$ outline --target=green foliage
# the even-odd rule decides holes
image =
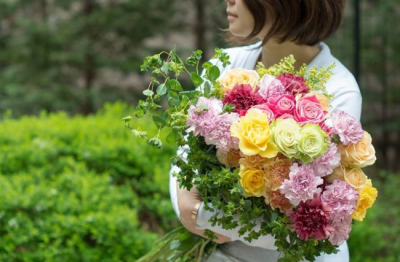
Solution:
[[[16,0],[12,1],[0,1],[0,22],[4,25],[0,31],[0,95],[2,99],[0,110],[13,108],[15,115],[36,114],[42,110],[55,111],[62,110],[72,113],[91,113],[100,108],[103,103],[120,99],[130,102],[134,101],[132,85],[122,90],[119,82],[114,81],[115,77],[122,80],[134,72],[138,73],[139,64],[144,54],[150,51],[143,44],[143,39],[152,37],[164,31],[165,27],[172,29],[175,23],[173,19],[167,19],[163,17],[172,17],[176,10],[175,6],[166,0],[150,1],[144,0],[122,1],[66,0],[51,1],[33,0]]]
[[[375,204],[372,208],[368,210],[366,218],[361,222],[355,222],[348,242],[351,257],[351,261],[358,262],[372,262],[376,261],[393,262],[400,261],[400,226],[399,222],[400,212],[400,194],[399,190],[400,186],[400,179],[399,174],[395,174],[381,171],[379,175],[379,179],[374,179],[374,186],[378,188],[379,194]]]
[[[168,175],[171,157],[175,152],[175,148],[167,145],[161,150],[147,146],[145,141],[133,139],[128,131],[121,127],[121,118],[132,110],[123,104],[115,104],[107,106],[97,114],[86,117],[77,116],[72,118],[64,113],[50,114],[44,113],[37,117],[26,117],[19,119],[4,118],[0,123],[0,257],[0,261],[135,261],[149,250],[159,233],[169,230],[178,223],[169,200]],[[140,125],[149,125],[149,119],[143,119]],[[156,132],[156,128],[147,127],[148,132]]]

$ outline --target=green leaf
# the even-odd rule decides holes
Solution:
[[[148,89],[147,89],[143,91],[143,94],[146,96],[151,96],[155,93],[154,92]]]
[[[158,86],[156,91],[158,95],[162,96],[162,95],[166,94],[167,90],[167,89],[164,83],[162,84],[161,84]]]
[[[166,140],[170,145],[174,145],[176,142],[178,137],[176,133],[177,132],[172,131],[166,136]]]
[[[183,91],[183,90],[181,85],[177,80],[173,79],[166,82],[168,91],[172,90],[177,91]]]
[[[164,74],[168,74],[169,68],[169,63],[168,62],[164,62],[162,68],[161,66],[161,70]]]
[[[191,79],[196,88],[200,86],[204,81],[197,73],[193,72],[191,74]]]
[[[132,117],[131,116],[127,116],[127,117],[122,118],[123,121],[128,122],[132,120]]]
[[[157,127],[161,129],[162,128],[166,125],[166,123],[165,119],[164,119],[161,117],[157,115],[153,115],[152,118],[154,123]]]
[[[204,93],[205,95],[209,95],[211,91],[211,87],[209,82],[206,82],[204,86]]]
[[[144,111],[141,109],[137,109],[136,111],[135,109],[134,116],[137,118],[142,118],[144,115]]]
[[[206,74],[208,79],[212,82],[215,82],[218,78],[220,75],[220,71],[218,67],[214,65],[215,66],[213,66],[208,69]]]

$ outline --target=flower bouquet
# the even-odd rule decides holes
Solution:
[[[151,115],[160,132],[147,140],[150,144],[161,148],[160,131],[168,127],[167,141],[172,142],[183,148],[184,154],[178,155],[171,161],[181,169],[176,175],[180,186],[189,189],[195,185],[203,198],[205,210],[217,211],[210,219],[211,224],[237,230],[249,242],[264,235],[272,235],[275,239],[275,245],[282,255],[279,261],[299,261],[304,258],[312,262],[320,253],[337,253],[337,247],[348,238],[353,220],[362,221],[368,208],[372,206],[377,196],[377,191],[361,168],[373,164],[376,159],[370,136],[355,118],[343,111],[333,111],[330,107],[331,95],[327,93],[324,85],[332,74],[333,65],[308,69],[305,64],[297,71],[294,67],[295,59],[291,56],[285,58],[279,63],[267,69],[259,62],[256,70],[234,69],[226,70],[221,74],[219,69],[229,64],[229,57],[221,49],[217,49],[212,62],[206,62],[200,67],[201,51],[196,51],[184,62],[174,50],[147,57],[140,69],[152,74],[150,86],[142,93],[148,98],[140,101],[133,114],[136,118]],[[151,253],[139,261],[153,261],[150,257],[172,261],[184,258],[190,261],[204,257],[214,249],[216,245],[206,239],[199,243],[197,238],[183,229],[178,229],[175,234],[169,233]],[[179,80],[182,72],[188,73],[195,90],[184,91]],[[147,137],[147,132],[131,127],[132,116],[125,118],[126,124],[134,136]],[[161,111],[161,97],[166,97],[167,108]],[[203,74],[199,75],[199,68],[203,69]],[[211,240],[213,233],[207,232]]]

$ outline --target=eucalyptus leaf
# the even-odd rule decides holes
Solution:
[[[148,89],[147,89],[143,91],[143,94],[146,96],[151,96],[155,93],[154,92]]]
[[[167,89],[164,83],[163,83],[159,85],[156,90],[157,94],[161,96],[165,94],[166,94],[167,90]]]

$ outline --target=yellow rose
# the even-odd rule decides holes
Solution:
[[[250,156],[254,155],[259,154],[264,157],[271,158],[276,156],[278,152],[277,147],[270,140],[271,132],[269,124],[268,116],[259,109],[250,109],[245,116],[241,117],[239,121],[233,124],[230,129],[231,135],[239,139],[239,147],[241,151],[244,155]]]
[[[264,173],[262,170],[256,169],[249,169],[242,166],[241,167],[239,173],[240,177],[239,184],[242,186],[244,193],[243,195],[246,197],[252,197],[250,196],[260,197],[264,195],[265,191],[265,184],[266,182],[264,178]]]
[[[360,192],[366,184],[367,180],[367,178],[363,171],[359,168],[355,168],[351,169],[347,168],[345,170],[344,177],[345,181],[349,184],[355,189]]]
[[[371,186],[366,185],[363,189],[360,194],[355,212],[352,214],[352,218],[359,221],[363,221],[363,218],[364,220],[366,214],[366,210],[371,207],[374,203],[377,197],[378,193],[377,189]]]
[[[324,111],[329,111],[330,100],[324,95],[318,92],[311,92],[306,95],[305,96],[305,97],[309,96],[313,96],[314,95],[320,103]]]
[[[347,147],[341,144],[338,147],[341,157],[341,164],[345,166],[359,167],[360,168],[365,167],[371,165],[376,161],[375,150],[372,144],[372,139],[369,133],[368,134],[365,130],[362,139],[358,143],[354,144],[350,143]]]
[[[258,73],[254,70],[249,70],[241,68],[235,68],[237,69],[233,69],[227,70],[223,72],[218,80],[222,86],[222,91],[227,91],[232,90],[233,87],[237,84],[250,84],[253,88],[253,89],[258,85],[259,81],[259,77]]]
[[[332,183],[335,179],[338,179],[344,181],[345,167],[341,165],[332,170],[334,171],[329,175],[325,177],[324,176],[324,180],[328,182],[328,183]]]

